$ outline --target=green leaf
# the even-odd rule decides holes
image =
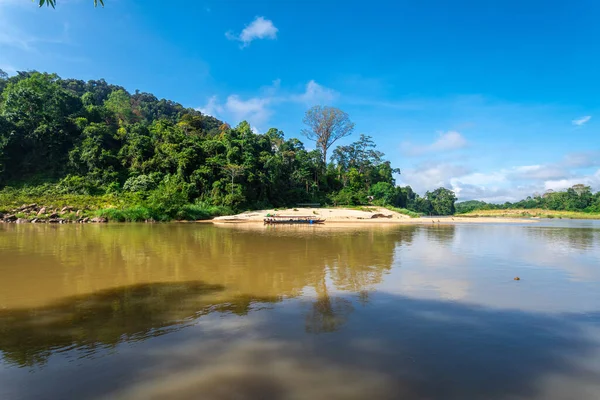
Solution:
[[[48,6],[53,6],[51,7],[55,8],[55,0],[39,0],[39,7],[42,7],[45,3]],[[32,0],[34,1],[36,0]]]

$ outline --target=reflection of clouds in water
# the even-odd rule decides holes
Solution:
[[[391,390],[398,383],[391,380],[385,375],[323,360],[314,355],[308,355],[305,349],[290,342],[258,340],[239,340],[231,343],[224,349],[222,341],[206,342],[200,348],[196,343],[184,345],[157,355],[158,360],[176,359],[178,364],[171,364],[167,361],[153,365],[135,379],[138,383],[132,387],[110,395],[110,398],[135,399],[194,399],[201,398],[206,400],[227,399],[308,399],[363,399],[367,398],[392,399],[391,393],[399,394],[398,390]]]
[[[377,290],[389,293],[407,295],[417,298],[432,299],[459,300],[467,296],[470,284],[466,270],[455,266],[467,264],[468,258],[454,249],[454,239],[458,234],[455,226],[447,225],[446,226],[426,227],[421,228],[414,236],[410,246],[400,246],[396,249],[394,261],[395,268],[390,276],[386,278],[382,284],[378,286]]]
[[[600,262],[600,231],[593,229],[587,229],[573,228],[569,229],[559,228],[534,228],[524,230],[526,239],[529,244],[534,243],[544,247],[530,255],[525,250],[518,255],[524,257],[528,255],[535,265],[565,270],[569,275],[570,279],[578,281],[600,281],[600,270],[597,266]]]
[[[416,233],[410,246],[398,246],[395,252],[394,267],[391,273],[377,289],[389,293],[407,295],[414,298],[456,300],[498,308],[513,308],[525,310],[551,312],[584,311],[596,311],[598,298],[593,285],[600,281],[600,270],[597,266],[600,259],[599,232],[593,229],[491,225],[480,226],[468,225],[459,225],[445,230],[435,227],[423,227]],[[523,279],[517,283],[512,280],[517,275]]]
[[[196,320],[194,324],[206,334],[230,334],[251,333],[256,331],[252,330],[258,325],[263,322],[259,317],[260,314],[254,314],[252,318],[223,318],[219,314],[215,319],[214,315],[209,314],[204,318]]]
[[[380,294],[374,296],[377,307],[353,314],[348,324],[335,335],[313,335],[306,337],[300,332],[284,333],[303,314],[305,307],[293,307],[284,314],[271,314],[248,329],[262,332],[261,336],[246,332],[232,333],[223,325],[220,333],[206,337],[190,330],[186,336],[166,347],[156,347],[150,352],[144,352],[142,367],[127,373],[126,386],[107,394],[106,398],[140,399],[166,398],[181,399],[365,399],[535,399],[540,400],[595,399],[599,389],[598,341],[597,314],[586,324],[579,315],[554,316],[516,311],[493,310],[455,303],[412,299]],[[549,379],[561,381],[562,387],[558,388]]]
[[[534,226],[530,227],[512,227],[504,229],[489,229],[484,233],[491,240],[482,242],[481,250],[483,255],[495,258],[509,265],[516,265],[529,268],[551,268],[558,271],[567,273],[570,279],[583,281],[588,280],[600,280],[600,270],[596,267],[600,259],[599,233],[592,229],[540,227]],[[466,245],[460,248],[465,249]]]
[[[449,300],[459,300],[467,297],[470,284],[467,280],[453,279],[444,277],[445,272],[439,273],[435,271],[419,272],[407,272],[402,275],[402,280],[408,283],[400,285],[397,294],[401,294],[413,296],[417,298],[425,298]]]

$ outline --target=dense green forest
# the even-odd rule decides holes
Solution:
[[[578,211],[592,213],[600,213],[600,191],[594,194],[589,186],[581,184],[577,184],[564,191],[556,191],[550,190],[543,194],[536,194],[525,199],[514,203],[508,202],[501,204],[496,204],[473,200],[457,203],[455,205],[457,213],[465,213],[480,210],[499,210],[522,209],[541,209],[557,211]]]
[[[343,111],[330,107],[317,106],[307,111],[304,121],[307,126],[304,135],[315,142],[317,150],[308,150],[298,138],[286,138],[282,131],[272,127],[265,133],[255,134],[246,121],[234,127],[196,110],[143,92],[130,93],[122,87],[99,80],[60,79],[56,74],[33,72],[18,72],[14,77],[0,72],[0,208],[30,201],[52,202],[61,205],[88,203],[90,209],[109,208],[108,215],[120,220],[162,219],[198,219],[225,212],[271,207],[294,206],[298,203],[319,203],[323,205],[386,205],[425,214],[447,215],[454,213],[455,194],[443,187],[420,197],[409,187],[397,187],[393,176],[401,171],[391,166],[369,136],[359,135],[353,143],[336,147],[328,161],[325,156],[327,150],[337,139],[352,135],[354,126]],[[323,121],[333,121],[332,129],[319,130]]]

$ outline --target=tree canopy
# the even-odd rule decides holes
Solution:
[[[336,141],[344,137],[351,135],[354,129],[354,124],[350,119],[347,113],[335,107],[323,106],[314,106],[306,112],[303,122],[308,127],[301,132],[310,140],[315,141],[317,146],[322,151],[323,162],[327,163],[327,151]]]
[[[479,201],[471,201],[461,202],[456,204],[456,212],[463,213],[478,210],[507,209],[542,209],[558,211],[571,211],[600,212],[600,192],[592,193],[591,187],[581,184],[576,184],[566,190],[560,191],[549,190],[542,194],[535,194],[517,202],[507,202],[503,204],[496,204]]]

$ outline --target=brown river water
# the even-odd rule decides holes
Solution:
[[[543,221],[533,224],[476,224],[421,226],[361,226],[355,227],[176,224],[38,225],[0,224],[0,399],[288,399],[293,400],[316,399],[491,399],[600,400],[600,221]]]

